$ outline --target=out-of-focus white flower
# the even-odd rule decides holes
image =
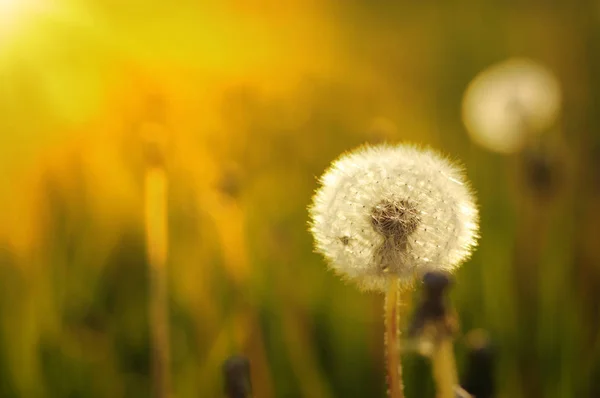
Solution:
[[[320,180],[322,186],[317,190],[310,208],[311,228],[316,244],[316,249],[328,259],[330,268],[347,279],[355,281],[362,289],[386,291],[390,275],[408,281],[414,274],[434,270],[451,271],[467,258],[476,244],[478,225],[478,213],[473,195],[460,169],[451,162],[435,152],[408,145],[362,147],[335,160]]]
[[[493,151],[504,153],[512,153],[520,150],[532,138],[552,126],[560,112],[561,104],[561,92],[559,83],[553,73],[546,68],[528,59],[515,58],[494,65],[478,74],[469,85],[464,96],[462,110],[463,121],[473,141]]]

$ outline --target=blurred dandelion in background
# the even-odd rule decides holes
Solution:
[[[505,154],[517,152],[552,126],[560,113],[561,103],[561,90],[558,80],[551,71],[544,66],[526,58],[516,58],[507,60],[492,66],[479,73],[469,85],[465,93],[462,106],[463,121],[473,141],[489,150]]]

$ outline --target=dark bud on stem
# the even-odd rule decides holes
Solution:
[[[250,364],[247,358],[240,356],[232,356],[225,361],[222,368],[224,380],[224,389],[227,398],[250,398],[252,393],[250,378]]]
[[[165,159],[164,150],[159,143],[155,142],[144,142],[144,155],[147,166],[155,168],[163,168],[165,165]]]
[[[421,301],[417,307],[409,328],[409,335],[414,337],[421,333],[427,325],[433,325],[437,333],[451,334],[454,331],[453,320],[446,303],[445,298],[448,288],[453,284],[449,274],[439,271],[427,273],[423,279],[423,291]]]
[[[226,167],[222,175],[218,184],[219,191],[229,198],[233,199],[237,199],[241,196],[242,190],[242,177],[240,173],[237,168],[231,167]]]
[[[445,292],[452,285],[452,281],[449,275],[445,273],[439,272],[430,272],[425,275],[423,279],[424,287],[424,293],[427,298],[431,300],[437,300],[441,301]]]
[[[523,165],[525,182],[532,192],[538,196],[547,197],[553,195],[558,187],[559,169],[556,159],[549,153],[541,148],[528,148],[523,153]]]

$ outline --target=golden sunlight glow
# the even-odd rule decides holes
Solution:
[[[0,45],[4,46],[7,43],[15,43],[17,38],[27,31],[28,33],[30,27],[41,22],[39,17],[54,16],[60,11],[64,13],[65,5],[56,1],[46,0],[0,0]],[[0,50],[4,50],[1,46]]]
[[[31,4],[31,0],[0,0],[0,39],[12,31],[13,29],[21,19],[23,15]]]
[[[16,0],[0,0],[0,15],[5,16],[5,15],[9,15],[11,11],[18,7],[17,6],[19,2]]]

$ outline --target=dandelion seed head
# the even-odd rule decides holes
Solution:
[[[362,147],[336,159],[320,179],[321,185],[314,196],[310,209],[311,231],[314,235],[316,250],[325,256],[331,269],[346,279],[354,281],[365,290],[385,291],[390,275],[408,281],[415,275],[433,270],[452,271],[468,257],[476,244],[478,225],[478,213],[473,194],[459,167],[432,150],[425,150],[409,145],[380,145]]]
[[[561,91],[558,81],[551,71],[535,62],[527,59],[515,58],[494,65],[479,73],[469,85],[464,95],[462,117],[467,130],[474,142],[490,150],[502,153],[512,153],[522,149],[530,138],[535,136],[552,126],[561,110]]]

